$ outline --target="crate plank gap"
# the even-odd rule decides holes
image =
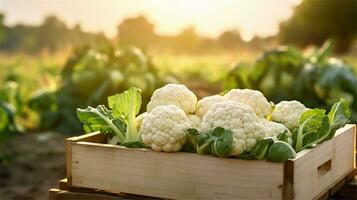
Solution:
[[[273,163],[264,161],[216,158],[216,157],[183,152],[173,153],[164,153],[156,152],[146,149],[131,149],[115,145],[105,144],[107,139],[105,135],[97,132],[67,139],[66,143],[67,153],[67,187],[90,188],[115,193],[126,193],[172,199],[318,199],[328,195],[333,187],[346,181],[348,177],[352,177],[356,164],[355,156],[356,142],[356,125],[349,124],[338,130],[332,139],[317,145],[311,149],[304,150],[298,153],[296,158],[283,163]]]

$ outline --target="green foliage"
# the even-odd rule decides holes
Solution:
[[[199,134],[200,134],[198,130],[193,128],[191,128],[186,130],[186,137],[187,139],[185,144],[182,149],[183,152],[187,152],[196,153],[197,146]]]
[[[62,71],[61,84],[57,90],[53,91],[37,91],[32,97],[29,102],[30,107],[38,112],[42,116],[39,125],[41,129],[53,129],[60,132],[69,133],[73,133],[81,131],[81,126],[75,115],[75,111],[77,107],[93,106],[107,103],[107,97],[117,93],[122,92],[133,86],[141,89],[143,110],[150,99],[151,95],[155,89],[166,83],[163,77],[159,76],[156,68],[152,63],[148,56],[144,54],[141,50],[135,47],[128,47],[117,49],[111,47],[98,50],[85,47],[76,50],[73,55],[67,61]]]
[[[272,144],[274,144],[274,140],[271,138],[266,138],[260,141],[252,148],[251,152],[247,154],[244,154],[240,157],[247,159],[254,159],[252,158],[259,160],[264,160],[266,157]]]
[[[20,94],[20,90],[18,84],[14,81],[6,81],[2,86],[0,89],[0,102],[5,102],[13,106],[15,110],[16,113],[21,113],[23,108],[23,102],[22,98]]]
[[[244,159],[268,160],[272,162],[284,162],[290,159],[294,159],[296,157],[296,153],[292,147],[287,143],[284,141],[275,141],[271,138],[269,137],[262,140],[261,140],[254,146],[250,152],[246,152],[240,155],[239,158]]]
[[[321,109],[312,109],[302,113],[299,119],[299,127],[296,133],[295,140],[295,148],[297,152],[298,152],[305,148],[309,147],[313,144],[315,140],[320,138],[327,137],[328,132],[326,131],[326,127],[328,130],[328,124],[326,126],[326,123],[328,123],[328,118],[325,114],[325,110]]]
[[[333,38],[336,43],[336,50],[340,52],[345,52],[350,48],[357,33],[357,4],[355,0],[343,0],[345,1],[338,0],[318,1],[304,0],[301,4],[296,7],[293,16],[288,21],[281,23],[279,37],[282,42],[285,43],[295,44],[301,46],[305,46],[311,44],[321,45],[327,38]],[[333,17],[330,16],[333,12]]]
[[[335,102],[342,98],[346,99],[352,110],[352,122],[357,122],[357,75],[353,71],[352,67],[340,60],[330,57],[332,43],[328,42],[318,50],[313,50],[310,54],[304,53],[293,47],[285,47],[266,52],[251,65],[247,64],[239,64],[229,72],[224,81],[224,86],[226,90],[234,88],[250,88],[262,91],[266,97],[274,102],[279,102],[283,100],[298,100],[308,107],[316,107],[325,108],[329,107]]]
[[[332,138],[337,130],[349,122],[350,115],[347,102],[343,99],[342,99],[333,105],[329,113],[326,116],[326,111],[322,109],[310,109],[301,114],[299,121],[299,127],[295,130],[293,130],[293,146],[288,144],[288,136],[286,132],[279,134],[276,141],[269,137],[259,141],[252,149],[250,152],[245,152],[238,157],[242,159],[247,159],[268,160],[274,162],[284,162],[295,157],[297,152],[307,148],[310,148],[317,144]]]
[[[0,141],[3,141],[17,133],[21,132],[23,129],[21,125],[19,124],[17,119],[22,112],[23,110],[23,102],[21,98],[19,89],[17,83],[13,81],[6,81],[0,90]]]
[[[221,127],[217,127],[212,130],[208,132],[204,133],[200,133],[195,129],[187,129],[187,136],[188,140],[183,149],[183,151],[190,152],[196,152],[199,154],[211,154],[218,157],[226,157],[230,156],[230,154],[233,148],[233,136],[232,132]]]
[[[46,89],[40,89],[42,90],[38,90],[31,96],[29,101],[28,104],[30,108],[40,112],[50,110],[48,111],[52,111],[57,110],[57,104],[55,103],[56,99],[56,97],[54,93],[50,91],[44,90]]]
[[[124,120],[127,126],[126,137],[126,141],[125,139],[125,143],[138,141],[140,137],[137,129],[136,116],[139,112],[141,107],[142,102],[141,97],[141,90],[137,88],[131,87],[130,89],[120,94],[118,94],[108,97],[108,100],[109,108],[111,108],[115,117]]]
[[[12,105],[2,101],[0,101],[0,141],[6,140],[7,139],[15,134],[22,132],[23,128],[20,126],[16,120],[16,116],[17,116],[15,108]]]
[[[329,113],[326,115],[326,111],[322,109],[312,109],[308,110],[301,114],[299,121],[299,125],[298,129],[294,131],[294,149],[298,152],[304,149],[309,148],[316,144],[320,143],[333,137],[337,129],[342,127],[349,122],[350,114],[347,102],[343,99],[333,105]]]
[[[88,133],[89,133],[97,131],[107,134],[112,137],[114,136],[118,137],[119,140],[123,141],[125,138],[126,125],[122,119],[118,119],[114,118],[114,117],[111,110],[107,109],[104,105],[100,105],[95,108],[88,106],[87,108],[83,109],[77,109],[77,116],[79,120],[83,123],[83,128],[87,134]]]
[[[290,159],[292,159],[296,157],[296,153],[292,147],[287,143],[282,141],[277,141],[273,143],[269,150],[267,157],[266,156],[267,160],[268,160],[272,162],[284,162]]]
[[[333,105],[329,113],[328,112],[328,117],[330,124],[331,127],[331,131],[334,131],[342,127],[346,124],[349,123],[350,113],[347,102],[343,99],[341,99],[341,100]]]
[[[115,144],[119,144],[128,147],[132,148],[137,147],[144,147],[144,144],[142,144],[140,136],[137,129],[136,116],[140,110],[141,104],[141,100],[140,89],[132,87],[128,90],[120,94],[118,94],[108,97],[108,102],[109,106],[112,110],[107,109],[104,105],[100,105],[95,108],[89,106],[85,109],[77,109],[77,116],[82,123],[84,130],[88,133],[95,131],[100,131],[100,132],[108,134],[110,138],[115,137]]]
[[[292,147],[288,142],[289,138],[286,131],[278,134],[277,141],[269,137],[261,140],[249,151],[239,155],[239,158],[244,159],[248,159],[267,160],[273,162],[283,162],[296,157],[296,152],[299,152],[304,149],[312,147],[317,144],[330,139],[335,135],[336,130],[342,127],[349,122],[350,113],[347,102],[343,99],[340,99],[340,101],[334,104],[327,115],[325,109],[310,109],[301,114],[299,121],[299,127],[295,130],[293,130],[293,142]],[[231,131],[217,126],[216,128],[206,133],[201,133],[195,129],[187,129],[187,142],[182,151],[191,152],[196,152],[199,154],[211,154],[220,157],[229,157],[233,147],[233,136]]]

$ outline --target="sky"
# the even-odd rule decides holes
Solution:
[[[157,34],[171,35],[179,33],[183,28],[194,25],[198,34],[210,37],[216,37],[225,30],[230,29],[239,29],[244,40],[249,40],[255,35],[263,37],[273,35],[278,32],[279,23],[287,19],[292,15],[294,6],[299,4],[302,0],[0,0],[0,12],[5,13],[5,24],[10,25],[21,23],[36,25],[40,24],[47,15],[53,14],[57,16],[70,27],[72,27],[79,22],[83,30],[94,32],[103,32],[109,37],[114,37],[117,32],[117,25],[128,17],[134,17],[142,14],[146,16],[150,22],[155,24]]]

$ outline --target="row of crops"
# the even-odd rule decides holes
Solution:
[[[9,78],[2,86],[0,92],[0,139],[7,138],[15,133],[24,131],[19,122],[23,119],[27,117],[29,111],[36,113],[38,119],[34,129],[41,130],[52,130],[63,133],[79,133],[82,127],[76,117],[75,113],[76,107],[84,107],[91,105],[104,104],[107,100],[107,96],[123,91],[132,86],[134,86],[142,89],[143,101],[144,105],[150,100],[150,96],[155,89],[169,82],[177,81],[172,77],[160,75],[157,69],[152,63],[150,58],[139,49],[134,47],[129,47],[117,49],[112,48],[108,48],[104,50],[97,50],[86,47],[76,49],[66,62],[61,72],[58,87],[51,89],[47,87],[40,88],[31,92],[32,94],[28,99],[24,98],[19,89],[21,85]]]
[[[357,123],[357,72],[353,71],[353,67],[339,59],[331,57],[332,47],[331,43],[327,42],[320,49],[312,49],[307,52],[303,52],[293,47],[282,47],[263,53],[253,64],[243,63],[239,63],[229,72],[224,81],[224,87],[226,90],[234,88],[249,88],[262,91],[266,97],[276,103],[282,100],[298,100],[308,107],[312,108],[317,107],[326,109],[336,102],[342,97],[348,101],[352,112],[352,122]]]
[[[41,130],[52,130],[63,133],[78,133],[82,131],[81,125],[77,119],[75,113],[76,108],[91,105],[105,104],[107,96],[121,92],[133,86],[142,89],[143,107],[145,109],[150,96],[155,89],[169,82],[178,82],[175,78],[163,73],[158,66],[154,65],[150,57],[137,48],[133,47],[119,48],[107,48],[103,50],[92,49],[87,47],[83,47],[75,50],[65,63],[57,79],[55,88],[41,86],[29,92],[30,96],[23,95],[22,87],[24,83],[20,83],[9,74],[0,86],[0,141],[16,133],[28,131],[25,121],[36,115],[36,124],[30,129]],[[348,64],[338,59],[331,57],[331,45],[327,42],[322,48],[307,52],[303,52],[293,47],[284,47],[265,52],[252,64],[238,63],[219,83],[224,91],[233,88],[249,88],[262,91],[266,97],[274,102],[278,102],[282,100],[298,100],[310,108],[317,107],[328,108],[341,97],[347,100],[352,110],[352,122],[357,123],[357,75]],[[185,80],[184,75],[179,80]]]

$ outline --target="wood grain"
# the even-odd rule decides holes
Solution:
[[[105,140],[105,135],[95,133],[70,140],[70,157],[67,161],[70,168],[70,178],[72,186],[98,189],[116,193],[122,192],[163,198],[184,199],[309,199],[323,195],[341,178],[351,171],[355,165],[354,155],[355,131],[355,125],[348,125],[340,129],[334,138],[315,147],[298,153],[296,159],[284,163],[274,163],[263,161],[251,161],[235,159],[226,159],[187,153],[160,153],[145,149],[130,149],[123,147],[106,144],[102,144]]]
[[[60,190],[58,189],[50,189],[48,192],[49,198],[47,199],[52,200],[58,200],[57,195]]]
[[[74,192],[62,190],[55,189],[51,189],[50,191],[49,189],[49,200],[129,200],[129,198],[125,198],[117,196],[112,196],[105,194],[85,193]]]
[[[66,171],[67,183],[69,186],[72,185],[72,154],[73,156],[72,149],[72,144],[74,143],[71,138],[70,138],[66,140]]]
[[[58,182],[58,189],[63,190],[67,190],[68,189],[67,182],[67,178],[63,179],[59,181]]]
[[[272,199],[281,198],[281,186],[283,183],[283,164],[272,163],[263,161],[249,161],[234,159],[225,159],[186,153],[159,153],[148,150],[140,149],[129,149],[107,145],[99,145],[91,143],[82,142],[78,142],[72,145],[73,158],[72,169],[73,185],[81,187],[85,187],[101,189],[113,192],[122,192],[166,198],[183,199],[213,199],[222,198],[226,199],[261,198],[270,198]]]
[[[354,144],[355,130],[354,126],[347,125],[336,133],[335,137],[311,149],[302,151],[294,161],[294,199],[312,199],[319,196],[334,185],[341,178],[352,172],[354,168]],[[330,168],[321,173],[322,165],[330,162]]]
[[[99,132],[92,132],[94,133],[90,133],[78,136],[72,137],[67,139],[67,141],[78,142],[90,142],[101,143],[105,143],[107,139],[107,137],[103,134]]]
[[[92,133],[86,134],[69,138],[66,141],[66,171],[67,183],[70,187],[72,184],[72,144],[76,142],[86,142],[101,143],[105,143],[107,139],[107,137],[99,132],[94,132]]]
[[[294,187],[294,162],[293,160],[289,160],[284,163],[284,169],[283,174],[284,172],[283,189],[283,199],[286,200],[290,200],[294,199],[294,190],[293,185]]]

